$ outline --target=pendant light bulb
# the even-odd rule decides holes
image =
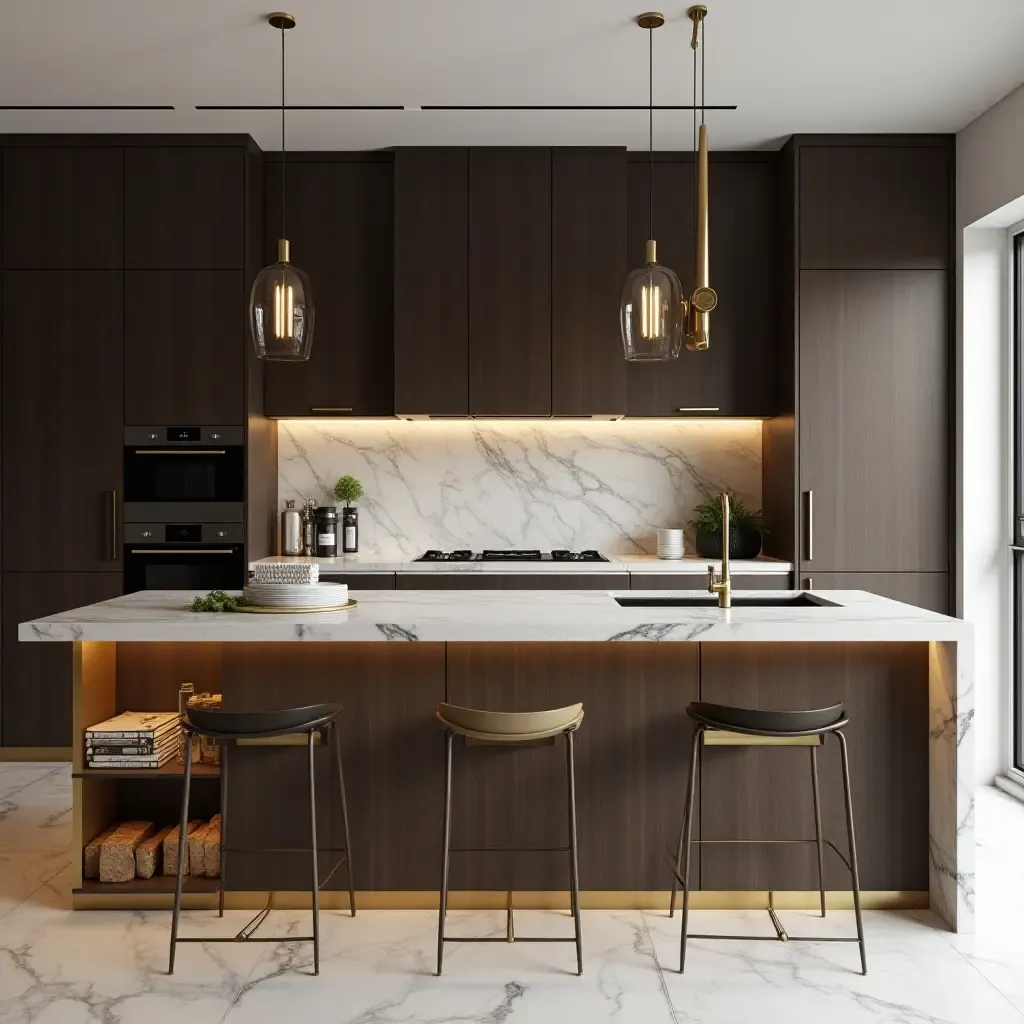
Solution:
[[[650,236],[646,242],[644,265],[632,271],[624,283],[620,305],[620,328],[626,361],[645,362],[668,361],[678,358],[682,345],[683,323],[683,301],[679,277],[670,269],[658,264],[656,241],[653,237],[653,30],[664,25],[664,16],[657,12],[649,12],[637,17],[637,25],[648,32],[649,54],[649,176]]]
[[[314,309],[311,283],[306,273],[290,262],[290,243],[286,236],[278,240],[277,261],[261,270],[253,283],[249,304],[249,320],[250,332],[258,359],[270,361],[304,361],[309,359],[313,335]],[[282,206],[281,217],[282,235],[286,234],[287,193],[285,119],[285,32],[294,27],[296,22],[293,15],[280,12],[268,16],[268,23],[281,34],[281,181]]]

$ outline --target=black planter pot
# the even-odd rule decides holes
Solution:
[[[730,558],[739,559],[754,559],[762,552],[762,535],[756,530],[734,527],[730,528]],[[722,557],[722,539],[721,530],[711,533],[699,531],[696,534],[696,549],[699,556],[718,560]]]

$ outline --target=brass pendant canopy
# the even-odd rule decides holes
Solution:
[[[649,85],[650,231],[646,246],[644,265],[632,271],[624,282],[620,304],[620,330],[626,360],[636,362],[670,361],[678,358],[682,347],[683,325],[683,300],[679,278],[671,269],[658,264],[656,242],[653,229],[653,30],[664,25],[664,16],[657,12],[648,12],[637,17],[637,25],[649,33]]]
[[[249,303],[249,321],[250,333],[258,359],[270,361],[304,361],[309,359],[313,337],[314,311],[312,287],[306,273],[290,262],[290,245],[286,236],[278,240],[278,260],[258,273],[252,286]],[[277,12],[268,16],[268,23],[281,33],[281,85],[282,237],[285,233],[287,193],[286,178],[285,99],[285,32],[295,27],[296,19],[292,14]]]

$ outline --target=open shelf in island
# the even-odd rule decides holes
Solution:
[[[72,771],[72,778],[77,779],[95,778],[116,779],[184,779],[184,767],[174,760],[158,768],[138,768],[124,767],[98,768],[86,767]],[[192,764],[192,780],[207,778],[218,778],[220,774],[220,765]]]

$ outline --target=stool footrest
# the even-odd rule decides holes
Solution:
[[[555,847],[449,847],[449,853],[504,853],[508,852],[531,853],[568,853],[572,848],[568,846],[558,846]]]
[[[450,936],[446,935],[442,937],[444,942],[463,942],[496,943],[539,942],[548,943],[569,942],[576,943],[575,936],[561,937],[521,937],[517,935],[513,938],[503,937],[496,937]]]

